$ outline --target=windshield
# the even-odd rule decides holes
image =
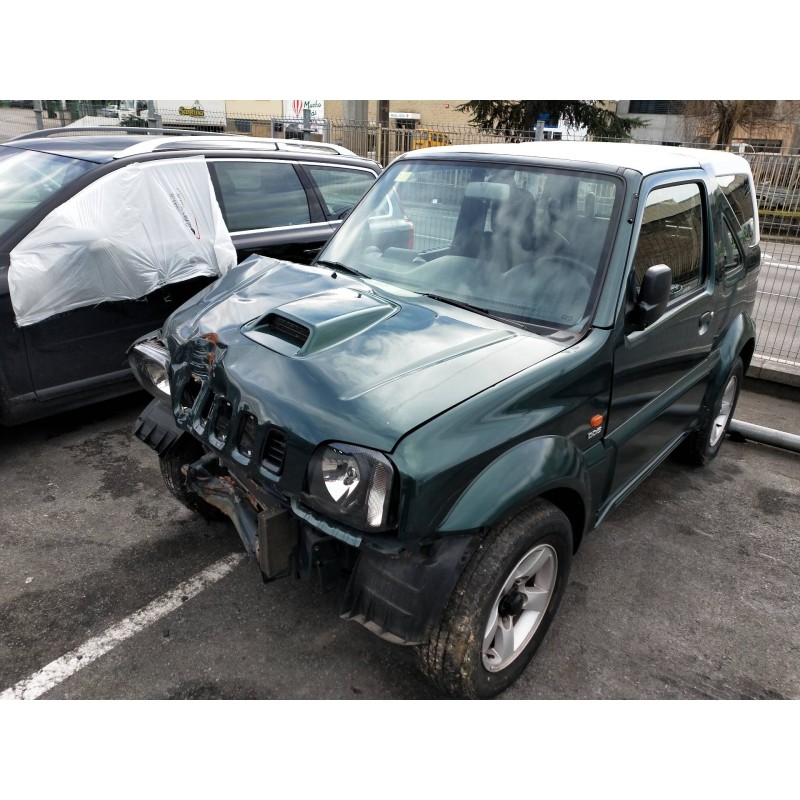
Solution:
[[[89,162],[40,152],[0,146],[0,238],[6,235],[14,225],[40,206],[56,192],[96,165]]]
[[[320,255],[319,262],[335,263],[372,278],[458,304],[465,304],[501,319],[562,330],[583,326],[592,311],[623,195],[618,180],[607,175],[514,164],[465,164],[452,161],[406,160],[391,165]]]

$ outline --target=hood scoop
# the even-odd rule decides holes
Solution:
[[[268,313],[257,326],[255,330],[270,335],[274,336],[298,348],[302,348],[310,336],[311,332],[309,328],[287,317],[277,313]]]
[[[263,316],[242,326],[241,332],[250,339],[270,349],[288,356],[307,357],[352,338],[396,313],[399,309],[399,305],[368,292],[344,287],[329,290],[291,301],[272,309]]]

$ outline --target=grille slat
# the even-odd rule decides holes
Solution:
[[[258,432],[258,422],[255,416],[249,413],[245,413],[240,426],[240,431],[238,445],[239,452],[245,457],[250,458],[253,456]]]
[[[201,381],[193,374],[187,382],[181,395],[180,405],[185,410],[189,410],[193,408],[199,396],[202,386]]]
[[[232,406],[230,402],[226,400],[221,400],[219,404],[219,408],[216,421],[214,427],[214,435],[221,441],[226,441],[230,431],[232,416]]]
[[[267,435],[263,453],[262,462],[265,468],[274,473],[279,474],[282,470],[286,454],[287,446],[286,435],[278,429],[272,428]]]

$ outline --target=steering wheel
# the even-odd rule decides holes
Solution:
[[[551,232],[554,238],[558,243],[559,246],[566,249],[570,248],[570,243],[566,236],[560,232],[556,230],[552,230]]]
[[[594,281],[597,269],[569,256],[557,254],[543,256],[535,261],[535,267],[537,272],[550,263],[552,263],[555,268],[559,265],[575,271],[581,275],[591,286]]]

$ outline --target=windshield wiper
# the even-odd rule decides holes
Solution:
[[[315,265],[334,269],[334,270],[355,276],[365,278],[370,277],[353,268],[338,262],[323,260],[316,260]]]
[[[460,308],[478,313],[487,316],[492,316],[488,310],[448,297],[432,293],[422,293],[423,296],[442,302],[453,305]]]
[[[486,316],[490,318],[519,328],[526,329],[524,323],[509,319],[483,308],[478,307],[452,298],[430,293],[421,293],[426,297],[446,303],[467,310]]]

